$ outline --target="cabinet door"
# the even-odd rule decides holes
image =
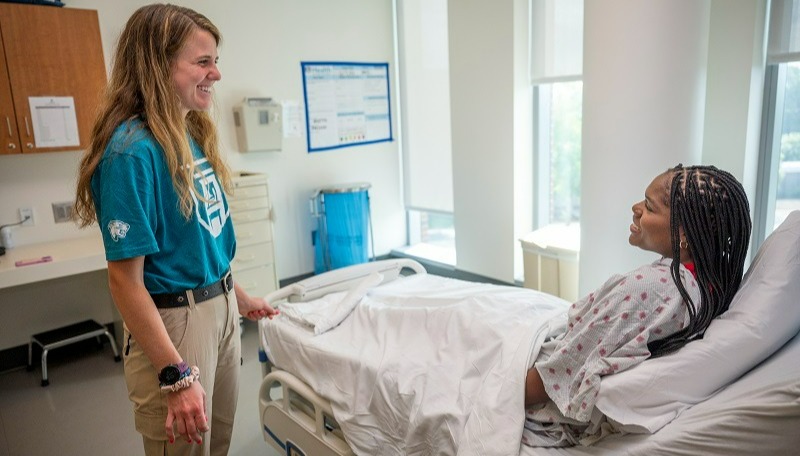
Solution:
[[[2,31],[7,65],[20,139],[20,145],[23,152],[46,152],[83,149],[87,147],[99,99],[105,87],[106,77],[97,12],[82,9],[0,3],[0,27]],[[79,146],[36,148],[33,122],[28,97],[52,97],[73,97],[77,121]]]
[[[3,43],[2,36],[0,33],[0,154],[20,153],[20,146],[14,109],[6,64],[5,54],[3,50]]]

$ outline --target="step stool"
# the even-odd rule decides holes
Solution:
[[[117,346],[112,336],[106,328],[93,320],[86,320],[81,322],[44,332],[33,335],[28,345],[28,361],[27,370],[33,371],[32,354],[34,342],[42,348],[41,362],[42,368],[42,377],[41,386],[45,387],[49,385],[47,369],[47,355],[50,350],[95,337],[100,343],[100,336],[105,335],[108,339],[115,356],[114,358],[115,362],[119,362],[121,358],[118,351]]]

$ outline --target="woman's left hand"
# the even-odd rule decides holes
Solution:
[[[255,321],[265,318],[272,318],[280,313],[277,309],[273,308],[264,298],[260,298],[252,297],[245,292],[238,284],[234,282],[234,288],[237,299],[238,309],[239,313],[246,318]]]

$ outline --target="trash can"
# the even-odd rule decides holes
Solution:
[[[339,268],[369,261],[368,246],[368,234],[371,238],[371,222],[368,190],[372,185],[368,183],[354,183],[322,188],[315,191],[311,198],[311,213],[317,220],[317,228],[312,234],[315,256],[315,267],[313,271],[317,274]]]
[[[580,243],[580,226],[576,223],[569,224],[552,224],[530,233],[520,239],[523,252],[524,278],[524,286],[558,296],[571,302],[578,301],[578,267]]]

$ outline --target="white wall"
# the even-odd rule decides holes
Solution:
[[[392,2],[388,0],[306,0],[299,2],[276,0],[243,0],[232,2],[182,0],[174,3],[190,7],[208,16],[221,30],[223,38],[220,54],[221,81],[215,85],[217,105],[215,111],[222,145],[231,168],[268,173],[275,216],[276,262],[279,277],[284,279],[313,271],[313,252],[311,244],[312,219],[309,213],[308,199],[315,188],[336,184],[365,181],[373,184],[370,192],[377,254],[382,255],[406,242],[405,216],[401,196],[399,148],[396,141],[307,154],[305,138],[284,138],[283,152],[238,153],[232,115],[233,106],[247,96],[269,96],[279,101],[303,101],[300,61],[317,60],[390,62],[391,94],[395,96]],[[0,156],[0,224],[17,221],[17,207],[34,206],[37,218],[35,227],[19,227],[15,232],[18,245],[87,235],[69,224],[54,225],[49,204],[74,199],[74,185],[80,151],[23,156]],[[136,8],[151,2],[139,0],[71,0],[66,7],[98,10],[106,64],[110,68],[113,48],[121,27]],[[397,106],[393,98],[392,115],[396,134]]]
[[[630,247],[628,241],[633,203],[643,199],[644,191],[654,177],[677,163],[697,164],[701,158],[706,79],[707,50],[710,8],[709,1],[676,2],[669,0],[642,2],[635,0],[611,0],[602,2],[587,2],[584,11],[584,77],[581,200],[581,239],[579,293],[583,295],[603,284],[610,274],[624,272],[657,258],[656,254]]]
[[[525,14],[524,4],[510,0],[490,2],[475,0],[451,0],[448,5],[449,15],[451,123],[453,155],[454,217],[458,269],[509,282],[514,280],[514,259],[518,252],[519,225],[515,221],[515,167],[526,173],[530,168],[530,158],[520,163],[520,147],[530,146],[530,122],[525,122],[525,114],[530,120],[530,109],[519,108],[520,97],[525,98],[525,84],[518,83],[527,79],[527,65],[516,65],[514,57],[519,55],[520,39],[524,45],[527,35],[515,27],[515,12]]]
[[[704,126],[703,161],[728,171],[741,180],[751,202],[751,210],[756,187],[757,167],[763,92],[766,49],[765,24],[767,0],[711,0],[711,10],[706,107]]]

